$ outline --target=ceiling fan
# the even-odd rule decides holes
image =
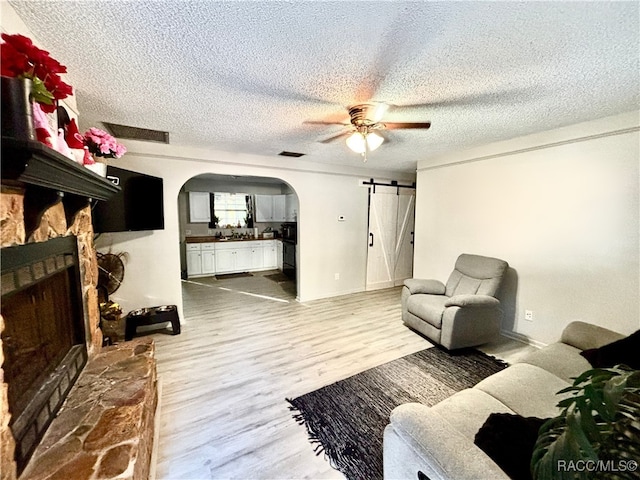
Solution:
[[[343,125],[349,127],[344,131],[327,139],[321,140],[321,143],[328,143],[348,135],[346,142],[348,147],[353,151],[362,155],[364,161],[366,162],[367,158],[367,153],[376,149],[385,141],[385,137],[376,132],[380,130],[409,129],[427,129],[431,126],[431,122],[413,122],[409,123],[387,122],[382,122],[382,117],[390,105],[380,102],[359,104],[348,107],[348,111],[350,118],[350,122],[305,121],[304,124],[339,125]]]

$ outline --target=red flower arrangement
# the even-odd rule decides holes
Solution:
[[[73,93],[72,87],[63,81],[59,74],[66,73],[67,69],[57,61],[49,56],[49,52],[36,47],[29,38],[19,34],[11,35],[3,33],[1,38],[5,41],[0,45],[0,65],[1,75],[4,76],[30,79],[33,83],[32,92],[32,99],[40,104],[43,111],[50,113],[55,112],[57,107],[56,102],[67,97]]]

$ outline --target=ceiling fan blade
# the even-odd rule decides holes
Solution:
[[[396,67],[401,60],[410,57],[413,52],[409,50],[416,43],[411,41],[412,35],[416,33],[415,28],[415,17],[420,14],[422,9],[420,5],[412,4],[411,8],[401,7],[396,15],[385,27],[369,70],[366,76],[360,80],[358,89],[355,93],[354,99],[358,102],[367,102],[377,97],[388,76]]]
[[[267,97],[296,102],[305,102],[323,105],[337,105],[336,102],[321,98],[301,92],[274,85],[269,84],[245,75],[226,75],[220,72],[216,72],[211,75],[213,81],[217,84],[226,87],[235,91],[246,92],[253,95],[261,95]]]
[[[303,124],[307,124],[326,125],[341,125],[348,126],[351,124],[349,123],[340,122],[320,121],[304,121]]]
[[[344,131],[319,141],[319,143],[329,143],[337,140],[341,138],[349,135],[354,132],[350,131]]]
[[[400,111],[405,110],[433,109],[443,107],[470,106],[486,104],[491,105],[512,104],[518,101],[526,95],[530,94],[531,88],[508,88],[490,92],[480,93],[461,94],[456,96],[451,96],[445,99],[414,104],[404,104],[400,105],[394,104],[390,104],[391,109]]]
[[[406,123],[386,122],[382,122],[387,130],[402,129],[426,129],[430,128],[431,124],[430,122],[416,123]]]

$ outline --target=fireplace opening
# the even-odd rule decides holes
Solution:
[[[2,335],[4,381],[8,386],[7,399],[11,416],[10,427],[16,443],[16,461],[18,472],[22,471],[55,416],[86,362],[87,353],[84,329],[84,317],[76,237],[70,236],[52,239],[45,242],[2,248],[2,297],[1,312],[5,326]]]

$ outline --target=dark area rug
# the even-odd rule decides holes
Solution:
[[[279,272],[274,274],[265,275],[265,279],[266,278],[273,281],[277,283],[283,283],[293,281],[283,273]]]
[[[297,422],[306,426],[311,443],[316,445],[315,450],[318,455],[323,452],[333,468],[340,470],[349,480],[383,479],[382,456],[383,431],[389,420],[390,412],[398,405],[409,402],[417,402],[431,406],[459,391],[474,385],[483,379],[507,367],[507,364],[474,349],[467,349],[452,353],[433,347],[384,364],[294,399],[287,399]]]
[[[221,274],[215,275],[215,278],[219,280],[235,278],[248,277],[252,277],[253,275],[252,273],[248,272],[241,272],[243,273],[239,273]]]

